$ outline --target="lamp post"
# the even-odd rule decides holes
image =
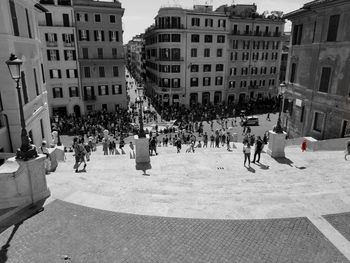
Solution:
[[[30,141],[27,133],[26,128],[23,110],[22,99],[20,89],[19,82],[21,78],[21,66],[24,62],[16,57],[18,56],[11,54],[10,59],[5,62],[9,69],[12,79],[15,80],[19,104],[20,117],[21,125],[21,145],[19,149],[17,149],[16,155],[16,159],[26,161],[30,159],[35,158],[38,156],[37,152],[34,146],[30,144]]]
[[[283,99],[283,95],[285,91],[285,87],[286,88],[284,83],[281,83],[280,86],[279,103],[279,113],[277,123],[274,129],[274,132],[279,133],[283,133],[283,129],[281,123],[281,114],[283,106],[282,105]]]

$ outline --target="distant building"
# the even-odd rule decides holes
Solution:
[[[211,5],[195,5],[192,10],[175,7],[166,7],[159,10],[155,20],[155,24],[146,30],[145,37],[145,49],[147,92],[161,105],[183,104],[187,106],[198,103],[203,104],[219,104],[223,103],[232,104],[245,103],[250,100],[257,100],[277,95],[279,80],[280,59],[282,47],[281,45],[284,22],[280,17],[265,17],[256,13],[256,5],[244,5],[222,6],[214,11]]]
[[[125,60],[123,42],[122,18],[124,11],[119,1],[115,0],[111,2],[87,0],[74,0],[73,2],[77,33],[78,51],[78,58],[80,70],[82,93],[85,107],[85,111],[100,110],[113,111],[119,107],[127,107],[127,101],[125,79]]]
[[[134,36],[128,43],[127,46],[128,63],[127,61],[128,68],[133,76],[139,83],[143,82],[143,80],[145,76],[145,65],[144,61],[145,57],[144,51],[145,53],[144,40],[144,34]]]
[[[44,61],[44,69],[47,82],[46,86],[48,91],[48,97],[50,113],[51,116],[66,116],[73,113],[78,116],[85,112],[84,105],[79,79],[79,66],[77,56],[77,46],[74,14],[71,0],[41,0],[40,3],[49,11],[39,16],[39,26],[41,38]]]
[[[279,78],[279,82],[281,83],[285,82],[287,69],[288,57],[290,42],[290,32],[285,32],[283,36],[282,46],[281,59],[280,69]]]
[[[0,41],[0,112],[0,151],[9,152],[14,152],[21,146],[21,127],[18,96],[15,82],[12,78],[5,62],[9,59],[11,53],[15,54],[19,59],[23,60],[20,84],[21,88],[20,90],[22,98],[25,123],[26,123],[26,129],[34,144],[40,146],[43,139],[51,141],[51,132],[46,88],[45,85],[46,80],[44,75],[40,36],[38,32],[38,23],[37,18],[40,13],[46,11],[45,8],[35,1],[29,0],[10,0],[8,1],[0,1],[0,30],[1,34]]]
[[[285,97],[285,102],[288,112],[284,117],[284,126],[291,137],[311,136],[317,139],[325,139],[350,136],[350,76],[349,72],[350,64],[350,30],[348,19],[350,12],[350,2],[343,0],[329,0],[325,1],[317,0],[306,4],[301,8],[286,15],[285,18],[292,21],[292,35],[287,74],[287,83]]]

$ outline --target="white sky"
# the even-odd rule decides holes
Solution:
[[[214,10],[219,6],[224,4],[231,5],[233,1],[231,0],[154,0],[118,0],[122,3],[122,7],[126,10],[122,19],[124,32],[123,39],[125,45],[131,38],[137,34],[143,33],[147,27],[154,23],[154,18],[157,14],[160,7],[167,5],[179,5],[185,8],[192,8],[194,4],[203,4],[207,3],[214,6]],[[304,4],[312,0],[234,0],[234,4],[249,4],[256,3],[259,14],[265,11],[282,11],[284,14],[295,10],[301,8],[303,4]],[[285,31],[290,31],[290,23],[287,23],[285,27]]]

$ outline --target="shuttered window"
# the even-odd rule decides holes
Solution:
[[[328,41],[336,41],[337,39],[337,34],[339,22],[340,15],[334,15],[330,16],[328,29],[327,40]]]
[[[331,68],[327,67],[326,67],[322,68],[322,70],[320,84],[319,91],[327,93],[328,92],[330,79],[331,73]]]
[[[9,0],[10,9],[12,21],[14,34],[15,36],[19,36],[19,30],[17,18],[15,5],[14,0]]]

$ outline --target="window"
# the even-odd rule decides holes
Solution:
[[[170,72],[170,65],[159,65],[159,72],[166,72],[164,73]]]
[[[36,70],[37,69],[33,68],[33,73],[35,85],[36,94],[38,97],[39,93],[39,88],[37,78]]]
[[[159,54],[160,60],[170,60],[170,49],[168,48],[160,48],[159,50]]]
[[[205,48],[204,51],[204,57],[210,57],[210,48]]]
[[[230,75],[232,76],[237,74],[237,68],[231,68],[230,71]]]
[[[64,50],[64,52],[65,60],[68,61],[76,60],[76,55],[75,50]]]
[[[192,63],[191,68],[191,72],[198,72],[199,70],[199,65],[193,65]]]
[[[181,50],[180,52],[180,48],[172,48],[171,51],[171,56],[172,60],[179,61],[181,59],[180,54]]]
[[[98,88],[98,92],[99,96],[107,95],[109,94],[108,90],[108,86],[106,85],[99,85]]]
[[[96,14],[94,15],[95,19],[95,22],[101,22],[101,15],[100,14]]]
[[[97,48],[98,58],[99,59],[103,59],[103,48]]]
[[[82,48],[83,58],[84,59],[88,59],[89,55],[88,57],[88,48]]]
[[[102,30],[94,30],[94,35],[95,41],[105,41],[104,36],[104,31]]]
[[[77,21],[86,22],[88,22],[88,14],[86,13],[77,13]]]
[[[171,37],[172,42],[181,42],[181,35],[179,34],[172,34]]]
[[[238,40],[233,40],[232,43],[232,49],[237,49],[238,47]],[[245,46],[245,41],[243,41],[243,42]]]
[[[21,71],[21,76],[22,88],[23,96],[24,104],[27,104],[29,101],[27,88],[26,83],[26,79],[24,71]]]
[[[112,58],[115,59],[117,58],[117,48],[112,48]]]
[[[203,67],[203,72],[211,72],[211,65],[209,64],[204,64]]]
[[[43,65],[41,62],[41,72],[43,83],[45,83],[45,77],[44,72]]]
[[[217,38],[217,43],[225,43],[225,36],[223,35],[218,35]],[[238,40],[234,40],[237,42],[238,44]]]
[[[91,77],[90,68],[91,67],[84,67],[84,77],[86,78],[90,78]]]
[[[180,79],[178,78],[174,78],[176,79],[172,79],[172,88],[179,88],[180,86]]]
[[[159,34],[158,37],[158,42],[170,42],[170,36],[172,35],[168,34]]]
[[[212,43],[212,40],[213,36],[211,35],[205,35],[204,38],[204,42],[207,43]]]
[[[329,67],[324,67],[322,68],[320,84],[319,89],[320,92],[324,92],[327,93],[329,89],[329,86],[331,74],[331,68]]]
[[[169,88],[170,86],[170,80],[167,78],[160,78],[159,81],[159,85],[160,87],[164,87]]]
[[[192,25],[193,26],[200,26],[200,18],[193,18],[191,19]]]
[[[27,7],[25,10],[26,14],[27,27],[28,33],[28,37],[31,38],[32,38],[32,35],[30,23],[28,11]]]
[[[57,34],[53,33],[45,33],[45,38],[47,45],[48,46],[52,46],[50,47],[57,46]]]
[[[219,76],[221,77],[216,77],[215,81],[215,85],[222,85],[223,83],[223,77]]]
[[[198,78],[191,78],[190,85],[192,87],[198,87]]]
[[[304,120],[305,108],[304,104],[301,109],[300,122],[303,122]]]
[[[302,24],[300,25],[295,25],[293,28],[293,32],[292,45],[299,45],[301,44],[301,40],[302,36],[303,25]]]
[[[172,65],[171,67],[171,71],[174,73],[179,73],[180,71],[180,65]]]
[[[205,19],[205,27],[213,27],[213,19],[207,19],[209,18]]]
[[[45,13],[46,22],[46,26],[52,26],[53,25],[52,20],[52,14],[50,13]]]
[[[61,87],[54,87],[53,89],[52,87],[53,97],[54,98],[63,98],[63,92]]]
[[[211,84],[211,78],[209,77],[204,77],[203,80],[203,86],[210,86]]]
[[[99,69],[99,77],[104,78],[105,76],[105,68],[102,66],[100,66]]]
[[[60,78],[61,78],[61,70],[57,69],[51,69],[50,71],[49,69],[50,77],[51,79]]]
[[[113,75],[114,77],[118,77],[119,75],[119,70],[118,66],[113,66]]]
[[[218,19],[218,27],[222,27],[225,28],[226,26],[226,20],[222,19]]]
[[[69,18],[69,14],[62,14],[63,20],[63,26],[65,27],[69,27],[70,25]]]
[[[119,40],[119,32],[117,31],[109,31],[109,41],[112,42],[118,42]]]
[[[292,63],[291,66],[290,82],[290,83],[294,83],[296,74],[296,63]]]
[[[217,57],[222,57],[222,48],[218,48],[220,49],[217,49]]]
[[[229,88],[235,88],[235,81],[229,81]]]
[[[118,94],[122,94],[122,85],[112,85],[112,94],[114,95]]]
[[[66,69],[66,74],[67,78],[76,78],[78,77],[77,70],[75,69]]]
[[[44,129],[43,121],[44,120],[40,119],[40,123],[41,133],[41,138],[42,140],[45,136]]]
[[[197,57],[197,48],[191,48],[191,57]]]
[[[19,30],[17,17],[16,12],[15,3],[14,1],[16,0],[9,0],[10,10],[12,20],[13,30],[15,32],[13,32],[15,36],[19,36]]]
[[[223,71],[224,65],[222,64],[216,64],[216,71]]]
[[[80,30],[78,31],[79,35],[79,40],[82,41],[89,41],[89,30]]]
[[[110,23],[116,23],[116,17],[114,15],[110,15]]]
[[[59,61],[60,59],[59,54],[59,50],[47,50],[47,56],[49,61]]]
[[[313,129],[314,131],[321,132],[323,127],[324,117],[324,113],[319,112],[315,112],[314,114],[314,118]]]
[[[328,41],[335,41],[337,40],[337,36],[339,21],[340,15],[334,15],[330,16],[328,29],[327,40]]]
[[[70,47],[74,46],[74,34],[62,34],[62,40],[64,44],[65,47]]]
[[[79,97],[79,91],[78,87],[69,87],[69,97]]]
[[[192,34],[191,37],[191,42],[196,43],[198,43],[200,39],[200,36],[197,34]]]

